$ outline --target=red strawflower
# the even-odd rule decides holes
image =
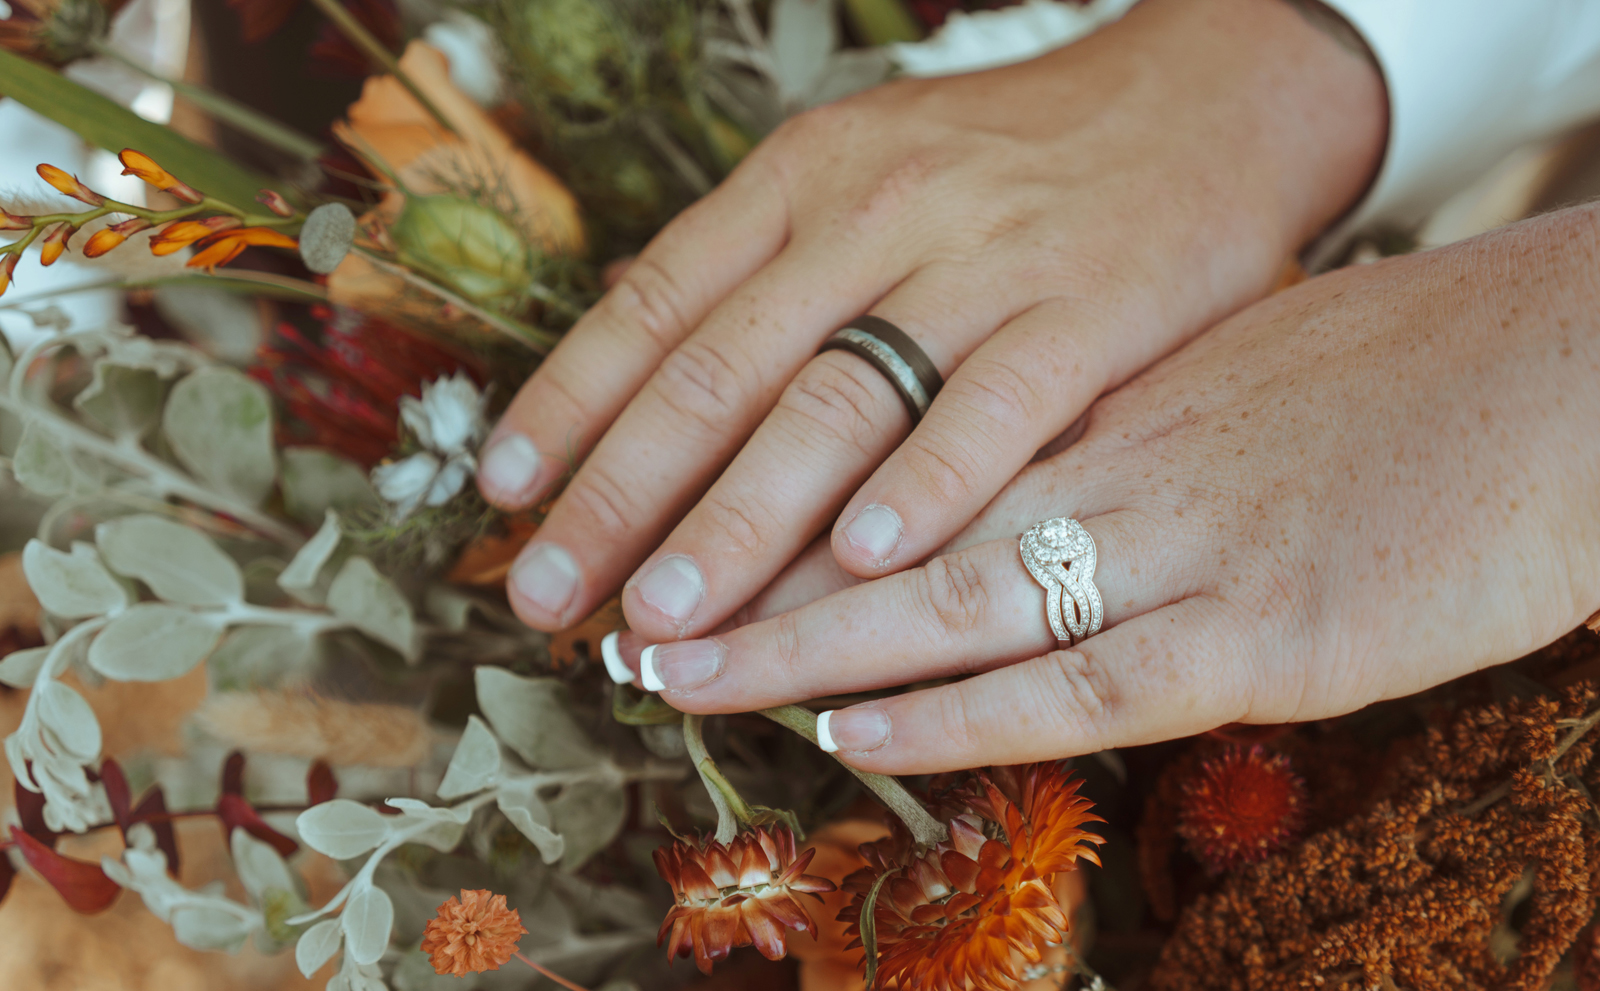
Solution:
[[[1179,806],[1177,831],[1190,850],[1211,875],[1219,874],[1240,865],[1262,860],[1292,840],[1303,826],[1306,797],[1304,781],[1293,772],[1287,755],[1269,753],[1258,745],[1248,748],[1232,747],[1202,764],[1199,775],[1185,784]]]
[[[785,826],[739,834],[727,847],[710,839],[699,845],[681,841],[657,849],[653,855],[659,873],[671,886],[676,903],[663,921],[657,943],[667,942],[669,963],[677,957],[694,955],[698,969],[710,975],[714,961],[726,958],[734,947],[753,945],[770,960],[781,960],[787,953],[785,929],[808,932],[816,939],[817,925],[797,895],[836,891],[833,881],[803,873],[817,852],[811,848],[797,855],[795,835]]]

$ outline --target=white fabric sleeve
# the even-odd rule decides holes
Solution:
[[[1463,189],[1519,145],[1551,136],[1600,113],[1600,3],[1595,0],[1322,0],[1360,32],[1378,60],[1388,88],[1391,127],[1383,166],[1364,200],[1308,252],[1308,267],[1319,267],[1354,235],[1378,227],[1415,228],[1452,194]]]

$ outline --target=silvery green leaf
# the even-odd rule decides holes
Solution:
[[[773,0],[770,16],[769,44],[777,80],[787,101],[801,100],[813,87],[827,67],[829,57],[838,46],[838,28],[832,0]]]
[[[326,450],[310,447],[289,447],[282,451],[281,485],[286,510],[293,517],[308,526],[322,519],[327,510],[332,509],[343,512],[377,506],[379,501],[364,469],[353,461]]]
[[[260,503],[271,489],[276,475],[271,398],[265,387],[233,369],[209,366],[187,375],[172,388],[163,413],[163,431],[178,460],[194,475],[212,487],[255,506]]]
[[[63,619],[84,618],[101,615],[124,607],[128,601],[127,593],[106,568],[92,544],[75,543],[71,554],[62,553],[34,538],[26,546],[23,553],[23,566],[29,585],[45,610]]]
[[[25,425],[12,460],[12,472],[19,483],[36,494],[49,497],[65,495],[78,487],[80,473],[68,448],[56,435],[38,421],[30,421]]]
[[[58,681],[51,680],[35,689],[41,696],[38,700],[38,716],[44,727],[65,754],[80,763],[92,762],[99,756],[102,744],[101,730],[92,708],[74,689]]]
[[[396,991],[474,991],[481,987],[480,975],[470,972],[460,977],[437,973],[432,966],[430,955],[414,948],[403,953],[391,974],[391,981]]]
[[[222,290],[190,285],[159,286],[154,293],[154,304],[158,313],[189,340],[203,347],[207,353],[226,363],[242,366],[253,360],[264,336],[261,312],[253,299]],[[176,372],[166,372],[168,378]]]
[[[892,70],[893,63],[887,52],[879,48],[858,49],[835,52],[828,61],[827,68],[806,96],[807,107],[821,106],[868,89],[884,81]]]
[[[475,669],[476,694],[480,709],[500,740],[535,768],[558,770],[591,765],[601,756],[569,712],[566,687],[555,678],[525,678],[498,667],[480,666]]]
[[[203,661],[220,640],[225,627],[222,617],[160,603],[142,603],[130,607],[99,633],[90,646],[88,656],[90,666],[108,679],[123,681],[161,681],[182,676]]]
[[[295,952],[296,963],[303,976],[309,978],[332,958],[344,941],[340,921],[336,918],[321,921],[304,932],[296,943]]]
[[[410,841],[446,853],[452,852],[460,845],[466,829],[466,824],[448,821],[439,821],[413,836]]]
[[[306,809],[296,820],[296,828],[302,840],[313,849],[335,859],[342,860],[356,857],[377,847],[389,835],[389,819],[367,806],[347,799],[335,799]]]
[[[157,597],[169,602],[198,606],[223,606],[243,601],[244,580],[238,565],[205,534],[171,519],[153,514],[140,514],[106,522],[96,526],[96,541],[107,564],[116,573],[143,581]]]
[[[333,509],[327,509],[322,525],[312,539],[302,546],[288,566],[279,575],[277,580],[280,587],[301,602],[320,606],[324,598],[318,582],[323,569],[338,547],[342,534],[338,515]]]
[[[379,960],[388,946],[394,919],[393,904],[388,894],[379,887],[367,887],[351,897],[341,915],[347,953],[357,964],[373,964]]]
[[[462,808],[435,806],[418,799],[403,797],[386,798],[383,804],[400,811],[411,818],[459,824],[463,824],[470,820],[473,811],[469,808]]]
[[[462,632],[468,627],[472,611],[480,607],[480,601],[452,586],[441,583],[430,585],[424,593],[423,606],[427,615],[452,632]]]
[[[178,942],[196,950],[236,952],[253,931],[260,927],[262,920],[258,912],[217,897],[202,903],[180,905],[172,911],[170,921]]]
[[[276,890],[294,892],[297,888],[297,884],[282,856],[270,845],[252,836],[243,828],[234,828],[230,837],[230,850],[236,872],[254,904],[263,904],[267,891]]]
[[[48,646],[14,651],[0,660],[0,681],[14,688],[23,689],[31,688],[51,650]]]
[[[537,794],[538,780],[532,777],[522,777],[503,784],[499,790],[497,802],[501,811],[537,848],[546,864],[554,863],[562,858],[565,847],[565,840],[550,828],[550,812]]]
[[[395,648],[408,660],[415,660],[417,647],[414,620],[411,607],[399,590],[364,557],[353,557],[345,562],[328,591],[327,606],[335,615],[351,624],[373,639]]]
[[[565,839],[566,843],[561,866],[568,871],[580,867],[596,853],[610,844],[622,828],[626,815],[626,797],[619,781],[595,780],[576,782],[568,785],[546,804],[551,818],[551,828]]]
[[[356,220],[348,208],[338,203],[327,203],[317,207],[310,212],[299,234],[299,249],[304,263],[311,271],[324,275],[332,273],[351,248],[356,230]]]
[[[153,371],[116,364],[107,359],[95,364],[92,383],[74,398],[73,405],[89,419],[114,438],[124,441],[138,441],[158,425],[167,384]]]
[[[311,639],[293,628],[279,625],[248,625],[232,628],[210,656],[208,664],[213,687],[218,690],[237,690],[273,687],[296,679],[314,657],[314,645]]]
[[[3,333],[0,333],[0,388],[4,388],[14,367],[14,358],[8,343]]]
[[[500,770],[501,758],[499,742],[489,728],[476,716],[469,716],[467,726],[452,758],[438,790],[439,797],[447,800],[482,791],[493,783]]]

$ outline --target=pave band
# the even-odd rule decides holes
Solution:
[[[943,383],[942,378],[931,360],[909,335],[888,321],[878,317],[864,316],[856,319],[837,332],[819,348],[819,352],[835,349],[847,350],[869,362],[885,376],[904,402],[914,424],[924,416]]]
[[[1046,613],[1051,629],[1059,642],[1075,644],[1101,631],[1104,616],[1103,599],[1093,580],[1097,553],[1092,536],[1075,520],[1063,517],[1043,521],[1030,528],[1020,537],[1020,552],[1025,567],[1046,592]]]

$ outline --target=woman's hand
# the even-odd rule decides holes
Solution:
[[[1031,457],[1100,395],[1196,332],[1269,290],[1286,257],[1360,195],[1382,152],[1386,118],[1382,84],[1374,68],[1310,26],[1283,0],[1147,0],[1120,22],[1078,44],[1020,66],[943,80],[898,82],[801,116],[767,140],[720,188],[667,227],[527,383],[486,445],[479,480],[486,497],[504,508],[529,506],[566,473],[572,457],[588,457],[511,573],[510,602],[528,624],[554,630],[580,620],[630,578],[624,604],[632,627],[655,640],[700,635],[715,628],[838,518],[835,549],[847,570],[872,577],[922,559],[956,534]],[[866,311],[893,321],[919,342],[949,381],[916,432],[888,381],[855,355],[815,351],[835,329]]]
[[[914,773],[1051,758],[1188,735],[1229,722],[1282,723],[1332,716],[1525,654],[1579,625],[1600,603],[1600,206],[1538,218],[1447,249],[1341,270],[1254,305],[1093,407],[1081,441],[1024,471],[945,554],[918,568],[842,590],[789,612],[706,639],[660,645],[650,660],[671,704],[691,712],[737,711],[978,672],[967,680],[839,710],[830,717],[831,736],[853,764],[882,773]],[[1019,561],[1017,534],[1056,515],[1078,518],[1096,540],[1107,630],[1071,649],[1059,649],[1044,619],[1044,595]],[[763,595],[767,610],[839,580],[815,555]]]

